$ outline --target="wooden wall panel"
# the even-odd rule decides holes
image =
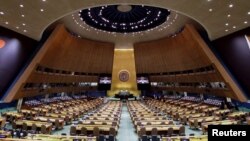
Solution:
[[[209,91],[209,93],[226,97],[230,97],[242,101],[246,101],[247,99],[244,93],[215,56],[192,25],[186,25],[181,33],[174,37],[168,37],[161,39],[147,42],[137,43],[134,45],[136,67],[137,73],[142,74],[149,74],[150,78],[150,81],[159,82],[191,83],[200,82],[223,82],[226,86],[227,90],[223,89],[219,91],[215,88]],[[207,90],[196,88],[194,86],[189,88],[175,87],[166,87],[161,89],[179,91],[183,91],[195,93],[203,93]],[[184,74],[186,75],[180,75],[178,73],[182,73],[186,71],[192,70],[196,70],[199,68],[207,67],[208,66],[212,66],[214,70],[214,74],[204,72],[204,74],[196,75],[198,74],[191,74],[196,71],[189,73]],[[178,74],[178,75],[173,75],[170,73]],[[158,89],[160,88],[152,88],[154,89]]]
[[[110,43],[99,42],[86,39],[82,39],[75,37],[71,35],[64,29],[63,33],[61,34],[60,41],[53,43],[44,57],[41,61],[40,63],[42,66],[46,66],[50,68],[52,68],[76,72],[101,73],[107,73],[111,74],[112,72],[112,68],[114,49],[114,44]]]
[[[137,73],[153,73],[166,72],[179,71],[197,68],[207,66],[211,64],[211,63],[205,55],[194,39],[189,36],[190,35],[189,31],[184,28],[184,30],[179,34],[175,37],[171,38],[167,37],[159,40],[140,43],[135,44],[134,48],[135,50],[135,57],[136,67]]]
[[[41,73],[35,72],[36,73],[32,73],[32,74],[26,82],[29,83],[44,83],[42,82],[51,83],[58,83],[65,82],[63,83],[78,82],[98,82],[98,76],[90,76],[88,75],[84,76],[72,75],[74,76],[68,75],[58,75],[45,73]]]
[[[60,92],[79,92],[87,90],[97,90],[97,87],[91,87],[87,86],[83,87],[57,87],[51,88],[44,90],[34,88],[32,89],[24,89],[25,84],[28,83],[46,84],[51,83],[68,83],[91,82],[98,82],[98,75],[104,73],[111,74],[112,72],[113,59],[114,49],[114,44],[95,41],[86,39],[78,38],[73,36],[67,31],[63,25],[58,25],[54,31],[41,49],[37,54],[25,71],[20,80],[15,84],[15,88],[12,90],[11,97],[8,97],[4,100],[7,102],[21,98],[26,97],[30,97],[44,94],[48,94]],[[59,72],[43,72],[41,70],[37,71],[38,66],[55,70],[59,70]],[[60,72],[67,71],[71,74],[64,74]],[[75,72],[82,75],[74,75]]]

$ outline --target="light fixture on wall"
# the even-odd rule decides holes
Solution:
[[[0,39],[0,49],[4,47],[6,43],[3,39]]]

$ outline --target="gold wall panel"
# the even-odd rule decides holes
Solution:
[[[138,96],[140,92],[139,92],[137,88],[136,75],[135,64],[134,53],[134,49],[115,49],[114,54],[113,64],[112,79],[111,89],[112,90],[108,91],[108,96],[113,96],[118,93],[122,90],[127,90],[132,94],[135,96]],[[129,77],[127,81],[125,78],[125,82],[120,80],[119,75],[120,71],[121,73],[123,71],[127,71],[129,75]]]

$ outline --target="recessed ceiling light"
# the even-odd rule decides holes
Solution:
[[[5,24],[9,24],[6,20]]]
[[[236,27],[237,26],[233,26],[234,30]]]
[[[249,22],[245,21],[244,20],[244,24],[247,24]]]
[[[23,23],[22,25],[25,26],[27,24]]]
[[[16,28],[19,29],[18,25]]]
[[[212,0],[207,0],[209,2]]]
[[[224,30],[227,32],[228,32],[228,29]]]
[[[232,8],[233,6],[233,4],[229,4],[229,8]]]
[[[26,16],[22,14],[21,16],[24,17]]]
[[[250,15],[250,11],[249,10],[248,15]]]
[[[23,8],[25,6],[22,4],[20,4],[20,7]]]
[[[45,9],[40,9],[41,12],[45,11],[43,10]]]
[[[231,17],[230,13],[229,15],[228,13],[227,17]]]
[[[42,0],[44,2],[47,0]]]
[[[209,12],[212,12],[213,10],[214,9],[209,9]]]
[[[23,30],[23,32],[27,32],[27,30]]]
[[[225,25],[228,26],[230,24],[226,23]]]
[[[4,12],[1,11],[0,14],[3,15],[4,15]]]

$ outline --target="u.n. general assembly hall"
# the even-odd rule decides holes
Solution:
[[[210,141],[210,132],[213,137],[220,136],[234,136],[232,139],[238,139],[235,136],[250,136],[250,112],[250,0],[244,0],[84,0],[0,0],[0,141],[123,141]]]

